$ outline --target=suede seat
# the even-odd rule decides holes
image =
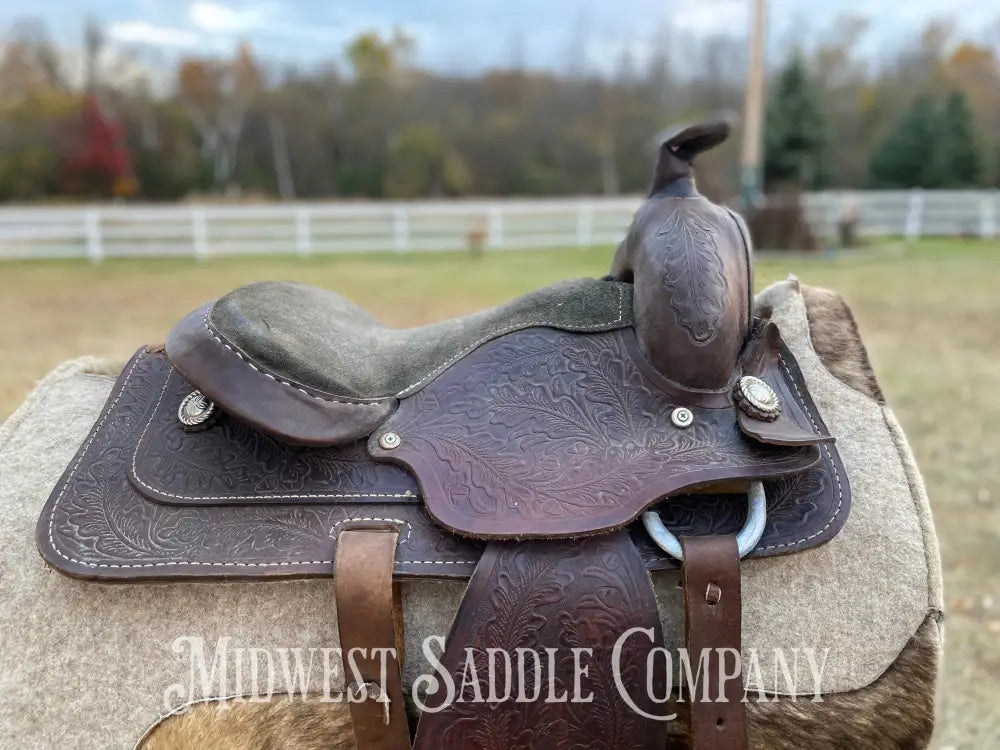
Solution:
[[[254,365],[286,380],[326,394],[362,401],[401,397],[416,391],[458,359],[484,343],[508,332],[541,325],[564,330],[594,332],[630,326],[632,321],[631,284],[593,279],[581,279],[555,283],[499,306],[457,318],[408,329],[390,329],[363,308],[334,292],[294,282],[260,282],[241,287],[218,300],[208,311],[204,324]]]

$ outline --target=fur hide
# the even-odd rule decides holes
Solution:
[[[756,702],[756,694],[750,694],[748,703],[750,750],[802,750],[807,747],[828,750],[915,750],[929,746],[934,724],[934,696],[940,649],[939,624],[929,615],[891,667],[873,683],[859,690],[823,696],[822,701],[814,702],[810,696],[795,699],[785,696],[771,696],[767,702]],[[688,746],[685,723],[679,721],[670,726],[668,750],[685,750]]]
[[[311,698],[295,699],[281,697],[262,702],[230,701],[223,705],[215,701],[197,703],[184,713],[171,716],[157,725],[139,745],[142,750],[355,750],[356,746],[348,705],[344,703],[330,703]]]
[[[832,374],[847,385],[881,403],[885,400],[868,357],[867,351],[863,343],[853,314],[841,296],[835,292],[821,288],[802,285],[801,292],[805,303],[813,347],[820,359]]]

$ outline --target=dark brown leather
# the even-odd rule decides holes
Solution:
[[[768,383],[778,396],[781,404],[781,411],[776,420],[767,421],[756,418],[737,408],[740,429],[747,435],[759,441],[777,445],[791,446],[835,442],[817,416],[819,412],[812,403],[793,357],[782,344],[778,328],[772,321],[760,324],[746,347],[741,364],[743,374],[756,376]],[[793,365],[796,370],[795,376],[790,370]]]
[[[637,708],[655,717],[666,713],[647,693],[647,656],[664,643],[651,582],[626,532],[618,532],[570,543],[557,541],[497,542],[488,545],[467,590],[441,660],[455,685],[454,700],[448,701],[444,688],[426,697],[425,704],[439,712],[422,714],[414,745],[415,750],[503,747],[507,750],[568,750],[578,748],[631,748],[635,750],[662,750],[666,742],[666,722],[644,717],[626,702],[615,684],[615,642],[632,627],[646,630],[624,641],[618,664],[621,681]],[[527,648],[542,654],[543,675],[537,700],[476,701],[471,676],[462,701],[457,700],[466,662],[466,647],[471,647],[482,695],[489,699],[487,648]],[[654,696],[665,695],[666,659],[653,659],[654,671],[650,679]],[[572,648],[589,649],[578,663],[588,671],[579,679],[580,691],[574,691],[575,660]],[[516,668],[510,695],[533,697],[532,685],[521,685]],[[555,687],[554,696],[593,698],[590,702],[548,700],[550,680]],[[550,674],[544,652],[546,648],[556,649]],[[498,666],[496,683],[504,685],[505,666]]]
[[[658,370],[679,384],[697,388],[723,388],[730,380],[750,325],[749,256],[738,224],[726,210],[696,196],[666,197],[650,200],[638,212],[629,237],[617,253],[610,273],[617,280],[634,280],[633,306],[636,332],[644,353]]]
[[[691,175],[691,161],[698,152],[724,141],[730,131],[725,123],[710,123],[683,129],[664,140],[649,200],[638,210],[627,235],[615,254],[610,273],[613,279],[634,283],[633,311],[637,337],[644,353],[663,375],[683,385],[695,388],[721,388],[729,383],[750,327],[753,282],[748,235],[740,219],[726,208],[713,204],[698,193]]]
[[[397,577],[469,578],[481,553],[483,543],[449,534],[426,515],[415,481],[396,468],[358,455],[357,444],[331,448],[291,447],[257,432],[224,413],[208,430],[189,432],[177,422],[177,407],[192,388],[159,353],[142,350],[125,368],[95,426],[51,494],[37,525],[38,548],[49,563],[69,575],[114,580],[331,575],[336,533],[376,518],[390,519],[401,534],[395,569]],[[822,445],[819,465],[765,482],[769,515],[763,538],[752,556],[783,554],[819,545],[836,534],[849,514],[850,489],[835,447]],[[664,522],[678,534],[736,533],[745,521],[746,496],[680,494],[656,507]],[[641,524],[635,524],[632,535],[649,570],[676,567],[675,561],[652,544]]]
[[[369,402],[328,394],[282,379],[248,357],[212,327],[209,317],[210,305],[205,305],[184,318],[166,337],[166,351],[173,364],[207,396],[229,413],[239,418],[256,429],[288,442],[303,445],[332,445],[364,438],[395,409],[396,400],[392,398]]]
[[[701,677],[707,677],[691,697],[690,726],[693,750],[745,750],[748,746],[747,724],[742,676],[741,641],[741,597],[740,562],[735,535],[680,537],[684,557],[683,574],[685,613],[686,648],[692,667],[702,663]]]
[[[393,528],[347,529],[340,534],[336,554],[335,579],[337,619],[344,662],[345,686],[358,750],[409,750],[410,740],[401,680],[401,633],[397,633],[397,619],[394,612],[393,571],[398,532]]]
[[[129,462],[129,478],[145,497],[170,505],[199,506],[283,504],[382,503],[419,504],[419,488],[415,479],[400,467],[371,459],[364,440],[335,446],[315,447],[292,445],[263,433],[224,412],[208,429],[186,430],[177,419],[178,404],[194,387],[175,371],[160,384],[154,409],[146,421],[134,449],[134,460]]]
[[[564,537],[597,533],[629,523],[656,501],[690,488],[735,479],[768,478],[801,472],[819,462],[819,452],[814,446],[780,447],[745,438],[738,429],[731,393],[684,389],[653,372],[635,350],[631,329],[581,336],[538,327],[509,334],[480,347],[413,396],[402,401],[398,410],[372,437],[368,448],[374,457],[404,464],[417,478],[427,510],[436,521],[452,531],[478,539]],[[670,415],[678,407],[691,408],[695,421],[687,428],[676,427]],[[402,442],[392,450],[379,446],[380,436],[392,431]]]
[[[685,178],[691,178],[693,174],[692,162],[696,155],[723,142],[728,138],[731,128],[730,124],[724,120],[688,125],[681,125],[663,134],[658,158],[649,195],[654,195]]]
[[[336,538],[343,529],[369,525],[374,518],[392,523],[401,534],[395,569],[398,577],[468,578],[477,562],[483,545],[445,533],[430,521],[417,498],[336,497],[336,490],[319,502],[310,494],[307,506],[290,504],[287,495],[300,495],[302,488],[314,492],[323,475],[354,478],[342,489],[357,489],[357,480],[368,473],[367,464],[341,472],[325,464],[332,458],[327,452],[269,453],[273,440],[248,440],[250,431],[227,432],[225,415],[205,432],[191,433],[182,429],[174,411],[191,387],[170,365],[162,353],[143,349],[129,362],[110,395],[106,407],[49,498],[37,524],[37,544],[46,561],[71,576],[109,580],[139,580],[332,576]],[[142,433],[162,429],[173,449],[151,457],[147,472],[141,466],[138,474],[171,485],[173,475],[186,474],[193,490],[210,491],[231,486],[240,495],[258,493],[270,503],[234,502],[230,495],[211,505],[210,494],[201,494],[200,505],[176,506],[153,499],[156,494],[129,479]],[[218,450],[216,439],[228,434],[235,439]],[[202,446],[188,455],[190,445]]]

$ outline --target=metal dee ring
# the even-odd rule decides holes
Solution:
[[[743,558],[753,550],[762,537],[766,521],[766,499],[762,481],[752,481],[749,486],[747,499],[748,511],[746,523],[737,535],[739,557]],[[683,560],[683,553],[679,540],[665,525],[656,511],[645,511],[642,516],[643,523],[651,538],[664,552],[678,560]]]

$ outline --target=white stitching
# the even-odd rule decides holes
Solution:
[[[330,538],[335,538],[339,526],[347,523],[364,522],[387,522],[404,525],[406,528],[406,533],[397,542],[398,546],[404,544],[408,539],[412,530],[411,524],[406,520],[397,518],[369,517],[359,517],[357,518],[347,518],[339,521],[334,524],[329,534]]]
[[[253,568],[258,567],[282,567],[306,565],[333,565],[335,560],[293,561],[281,561],[261,563],[205,562],[193,561],[174,561],[159,563],[131,564],[118,564],[92,563],[69,557],[56,550],[66,560],[92,568],[119,569],[135,569],[178,566],[227,567]],[[422,564],[435,565],[475,565],[479,561],[461,560],[454,561],[422,560],[413,561],[396,561],[395,565],[418,565]]]
[[[331,531],[331,536],[334,536],[333,532],[340,526],[346,524],[352,524],[362,522],[389,522],[406,526],[406,534],[399,539],[397,544],[402,545],[408,540],[412,530],[412,525],[404,519],[394,518],[371,517],[345,518],[335,523]],[[475,565],[479,561],[472,561],[464,560],[462,561],[397,561],[397,565],[401,562],[408,564],[466,564]]]
[[[766,546],[760,549],[767,550],[795,546],[810,540],[824,533],[834,522],[842,511],[844,496],[843,487],[837,466],[827,444],[821,444],[821,449],[825,451],[833,471],[838,490],[838,503],[834,513],[824,527],[812,534],[796,541]],[[778,352],[778,359],[795,390],[799,402],[807,416],[816,434],[821,434],[818,426],[806,405],[802,394],[797,384],[780,352]]]
[[[214,500],[227,501],[246,500],[261,500],[265,498],[271,500],[328,498],[334,499],[363,498],[383,498],[387,499],[410,498],[419,498],[420,496],[409,491],[402,493],[310,493],[288,494],[265,494],[248,496],[234,495],[185,495],[168,492],[149,484],[139,475],[137,463],[137,455],[145,439],[152,422],[159,410],[173,371],[171,371],[161,390],[160,396],[147,422],[132,454],[131,464],[133,477],[142,487],[161,496],[181,500]]]
[[[395,397],[402,397],[412,390],[424,385],[474,349],[486,342],[512,332],[538,326],[552,327],[563,330],[578,331],[606,331],[621,323],[623,319],[624,297],[623,287],[619,286],[617,290],[619,295],[618,308],[618,316],[616,320],[596,326],[573,326],[554,323],[550,321],[544,321],[532,322],[514,325],[484,337],[465,348],[445,363],[429,373],[418,381],[404,388],[397,393]]]
[[[538,326],[551,327],[563,330],[596,332],[610,330],[620,325],[624,318],[624,286],[618,286],[618,317],[613,321],[597,325],[584,325],[574,326],[546,320],[521,322],[487,335],[470,345],[417,381],[405,387],[395,394],[378,397],[361,397],[355,398],[342,396],[338,398],[353,398],[349,401],[343,401],[334,396],[326,397],[309,392],[293,382],[284,380],[260,369],[245,355],[222,338],[214,329],[209,319],[212,308],[207,309],[203,318],[203,325],[215,341],[238,357],[260,375],[312,398],[323,401],[355,406],[362,406],[404,396],[425,384],[476,348],[489,341],[512,332]]]
[[[240,351],[218,336],[209,323],[210,306],[203,317],[204,326],[216,342],[235,355],[261,376],[293,389],[311,398],[322,401],[354,406],[367,406],[361,401],[381,401],[386,399],[359,399],[355,401],[344,401],[337,398],[320,396],[309,392],[291,382],[280,379],[270,373],[260,369]]]
[[[65,494],[72,479],[82,463],[95,439],[120,399],[138,363],[148,355],[148,349],[144,349],[142,354],[137,356],[128,371],[116,396],[99,421],[80,452],[62,487],[52,507],[48,525],[48,539],[51,549],[64,560],[90,568],[119,569],[136,569],[185,566],[250,568],[285,567],[308,565],[332,565],[335,560],[280,561],[257,563],[221,562],[178,561],[126,564],[95,563],[77,559],[66,554],[57,545],[54,535],[54,521],[57,509]],[[394,565],[475,565],[478,561],[470,560],[443,561],[439,560],[397,560]],[[166,389],[165,383],[156,406],[158,406]],[[345,519],[342,523],[360,519]]]
[[[145,488],[162,496],[185,500],[237,500],[246,501],[267,499],[268,500],[276,500],[323,499],[321,498],[343,499],[382,498],[386,499],[413,498],[419,499],[419,495],[410,492],[402,493],[374,493],[370,494],[360,493],[308,493],[279,495],[233,496],[224,495],[216,496],[187,496],[170,493],[147,484],[138,476],[134,474],[136,480]]]

